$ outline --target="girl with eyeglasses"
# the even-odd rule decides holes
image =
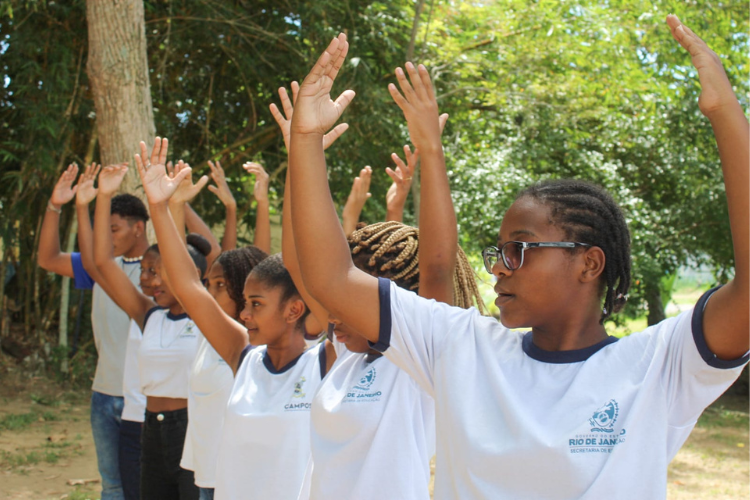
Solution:
[[[602,321],[622,306],[630,281],[629,235],[622,212],[606,192],[583,181],[553,181],[535,185],[522,192],[502,219],[497,248],[484,253],[495,277],[502,325],[480,314],[426,300],[355,268],[329,196],[321,135],[335,123],[355,94],[349,89],[333,101],[329,92],[349,48],[344,34],[333,40],[301,86],[292,123],[290,164],[293,228],[303,279],[308,292],[332,314],[357,330],[393,363],[433,387],[438,431],[435,498],[662,498],[666,496],[667,465],[688,436],[701,412],[736,379],[747,360],[750,289],[749,209],[750,128],[716,54],[673,15],[666,19],[675,39],[689,52],[703,87],[699,105],[714,127],[725,180],[736,263],[736,277],[723,287],[707,292],[693,309],[621,340],[608,336]],[[424,66],[406,65],[416,95],[433,93]],[[400,84],[407,78],[400,67],[395,73]],[[559,247],[540,243],[566,243]]]

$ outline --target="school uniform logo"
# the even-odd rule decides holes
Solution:
[[[290,402],[284,406],[285,411],[301,411],[310,410],[311,404],[307,402],[297,402],[299,403]],[[303,376],[295,383],[292,398],[300,399],[305,397],[306,393],[303,391],[303,387],[307,379]]]
[[[577,434],[574,438],[569,439],[569,447],[570,453],[576,454],[583,453],[611,453],[617,445],[625,442],[626,429],[618,429],[615,427],[619,414],[619,406],[616,400],[613,399],[594,411],[588,421],[588,426],[590,429],[590,433]]]
[[[372,390],[372,387],[377,377],[377,372],[375,367],[371,367],[363,377],[354,385],[346,395],[343,402],[378,402],[383,392]]]

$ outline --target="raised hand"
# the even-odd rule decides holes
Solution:
[[[389,84],[388,89],[395,102],[403,112],[407,122],[411,139],[415,146],[424,151],[431,150],[441,147],[440,137],[448,117],[447,113],[439,116],[437,103],[430,77],[425,67],[420,64],[416,69],[411,62],[407,62],[405,66],[409,76],[408,80],[402,68],[396,68],[396,76],[403,95],[399,92],[394,84]]]
[[[156,137],[149,161],[148,159],[146,146],[144,142],[140,143],[141,154],[136,154],[135,159],[137,168],[142,181],[143,186],[150,204],[162,203],[168,201],[184,179],[190,175],[191,171],[189,166],[183,169],[172,177],[167,174],[166,161],[168,149],[168,139]]]
[[[372,171],[371,167],[367,166],[360,171],[359,176],[354,179],[350,193],[342,212],[342,223],[345,234],[349,235],[354,232],[359,221],[360,215],[365,203],[371,196],[369,189],[371,181]]]
[[[51,196],[49,202],[53,207],[59,210],[61,206],[69,202],[76,194],[78,186],[73,187],[73,182],[74,182],[78,173],[78,165],[72,162],[63,173],[57,182],[54,188]]]
[[[208,160],[208,164],[211,170],[211,177],[217,186],[209,185],[207,189],[218,196],[218,197],[225,207],[236,207],[236,201],[226,180],[225,173],[218,160],[215,164]]]
[[[285,146],[289,151],[290,139],[290,131],[291,123],[294,111],[293,104],[296,101],[299,90],[299,84],[294,80],[291,85],[292,91],[292,101],[290,101],[287,91],[284,87],[279,88],[279,95],[284,112],[283,115],[274,102],[269,107],[273,116],[280,128],[284,139]],[[348,123],[343,123],[336,126],[329,132],[323,136],[323,144],[324,150],[334,143],[348,128]]]
[[[404,149],[406,164],[396,153],[392,153],[391,157],[396,165],[396,171],[390,168],[386,168],[386,172],[393,181],[386,195],[387,216],[387,220],[396,220],[401,221],[404,206],[410,190],[413,177],[417,170],[419,155],[419,150],[415,149],[413,153],[408,145],[404,145]]]
[[[703,114],[708,116],[713,112],[727,105],[736,106],[736,96],[727,77],[721,61],[717,54],[708,47],[706,43],[689,28],[681,22],[676,15],[668,15],[666,20],[676,41],[689,52],[693,65],[697,69],[701,87],[701,93],[699,99],[699,106]]]
[[[269,176],[260,163],[248,162],[243,164],[243,168],[249,173],[255,175],[255,181],[253,193],[255,200],[259,203],[268,203]]]
[[[354,90],[345,90],[334,102],[331,98],[330,93],[334,81],[345,59],[348,49],[348,44],[345,34],[341,33],[335,38],[331,42],[302,83],[295,103],[297,110],[292,120],[291,129],[298,134],[318,134],[322,136],[332,127],[355,96]]]
[[[188,203],[194,199],[208,181],[208,176],[202,176],[197,183],[193,184],[190,165],[181,160],[179,160],[172,173],[171,177],[176,178],[182,171],[186,169],[190,171],[184,178],[168,201],[173,204],[181,204]]]
[[[76,205],[89,205],[95,198],[99,190],[93,186],[101,168],[101,165],[98,165],[93,161],[90,166],[86,167],[85,172],[80,176],[77,185]]]
[[[127,163],[108,166],[101,169],[98,182],[99,186],[98,191],[100,194],[110,196],[115,194],[119,188],[128,170]]]

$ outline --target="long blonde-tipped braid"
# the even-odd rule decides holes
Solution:
[[[357,230],[348,237],[352,253],[356,255],[363,251],[371,254],[366,264],[374,275],[383,275],[394,281],[408,282],[418,277],[419,269],[418,264],[419,230],[398,222],[390,221],[368,225]],[[483,313],[487,312],[479,293],[473,271],[463,250],[457,246],[457,263],[453,277],[453,292],[455,305],[464,308],[475,306]],[[409,286],[409,290],[419,290],[418,278],[415,283]],[[388,254],[397,254],[392,258],[387,258]],[[395,274],[388,276],[387,270]],[[378,268],[378,259],[382,262]]]

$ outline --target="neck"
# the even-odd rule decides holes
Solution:
[[[601,313],[599,302],[593,302],[591,307],[573,314],[568,314],[567,318],[560,314],[554,324],[548,327],[545,325],[533,326],[532,331],[533,344],[546,351],[565,351],[582,349],[597,344],[608,337],[606,330],[603,325],[599,323]]]
[[[176,303],[168,307],[170,313],[173,315],[179,315],[185,313],[185,310],[179,302],[176,302]]]
[[[139,258],[145,253],[149,246],[149,241],[145,238],[140,238],[136,244],[123,254],[123,257],[128,258]]]
[[[301,331],[295,327],[280,339],[272,344],[267,344],[267,351],[270,361],[277,370],[281,369],[296,358],[306,350],[306,345]]]

